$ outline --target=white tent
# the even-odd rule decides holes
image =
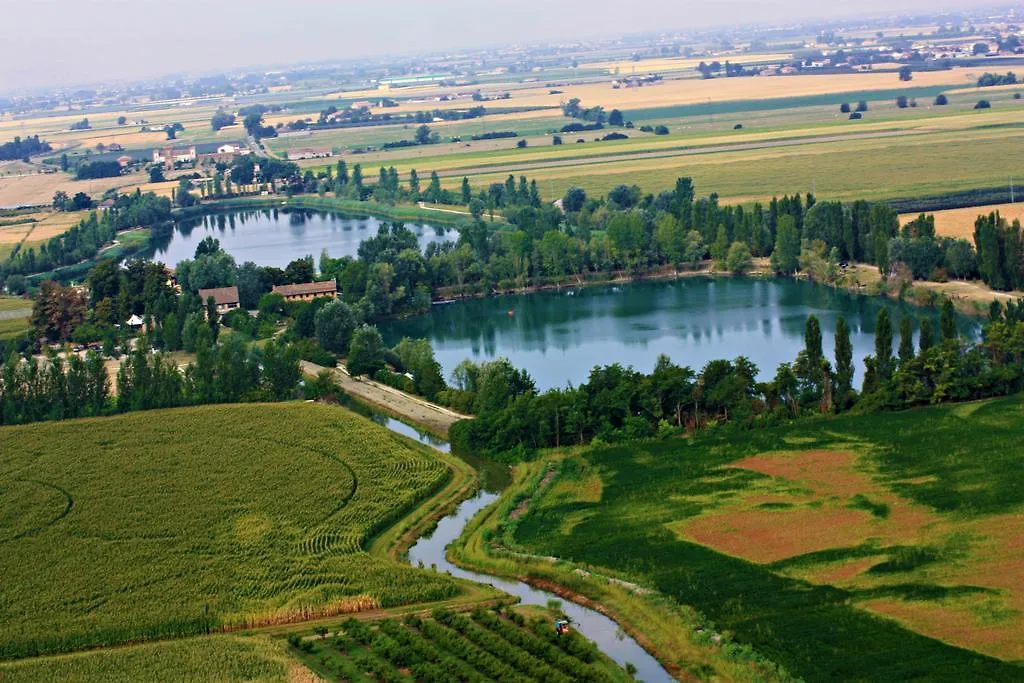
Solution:
[[[128,326],[134,328],[143,326],[144,321],[139,315],[133,315],[128,319],[127,324]]]

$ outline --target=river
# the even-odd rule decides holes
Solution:
[[[874,353],[874,320],[881,307],[888,308],[893,319],[895,348],[900,316],[907,314],[916,317],[925,315],[933,319],[937,333],[938,313],[880,297],[863,296],[801,280],[784,279],[688,277],[678,279],[585,287],[568,287],[563,290],[465,300],[434,306],[428,314],[381,325],[386,343],[393,344],[404,336],[429,339],[447,378],[458,363],[467,358],[479,361],[503,357],[531,374],[540,390],[585,382],[593,366],[619,362],[649,373],[659,354],[666,354],[675,362],[698,370],[710,360],[744,355],[758,365],[761,380],[771,379],[780,363],[793,361],[804,345],[803,335],[807,316],[813,313],[821,320],[825,356],[833,357],[835,320],[842,314],[850,327],[858,383],[863,373],[863,357]],[[962,316],[958,321],[963,335],[977,336],[978,323]]]
[[[292,260],[310,255],[317,259],[325,248],[331,257],[356,256],[359,245],[365,240],[376,235],[383,220],[373,217],[360,217],[330,212],[296,209],[261,208],[249,210],[235,210],[215,213],[176,222],[172,231],[152,237],[151,248],[143,254],[147,257],[174,266],[182,260],[193,258],[197,244],[208,236],[218,239],[223,249],[239,263],[250,261],[262,266],[284,267]],[[421,250],[431,243],[456,240],[459,234],[454,230],[432,225],[406,224],[418,237]]]
[[[675,681],[655,658],[648,653],[632,638],[623,632],[616,622],[593,610],[562,599],[555,594],[532,587],[525,583],[465,570],[451,563],[446,557],[446,548],[459,537],[468,522],[476,515],[499,498],[501,490],[509,484],[511,479],[508,467],[498,462],[459,454],[481,473],[484,488],[473,497],[462,502],[454,513],[440,520],[434,529],[417,540],[409,549],[408,556],[411,565],[436,566],[438,571],[446,571],[457,577],[490,585],[519,598],[522,604],[546,606],[550,600],[557,600],[562,604],[561,609],[571,620],[574,628],[591,640],[607,655],[622,666],[628,662],[637,667],[637,680],[647,683]],[[445,441],[357,402],[342,398],[343,405],[370,418],[382,426],[442,452],[450,452],[450,445]]]

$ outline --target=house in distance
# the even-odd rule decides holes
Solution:
[[[230,311],[239,308],[240,304],[239,292],[236,286],[228,287],[205,289],[199,289],[198,294],[204,306],[212,296],[218,315],[224,315]]]
[[[324,297],[337,298],[337,284],[333,278],[325,281],[273,286],[272,292],[282,296],[286,302],[297,301],[309,301],[318,298]]]

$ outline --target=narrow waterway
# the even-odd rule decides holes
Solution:
[[[648,683],[675,681],[658,661],[620,628],[616,622],[598,612],[563,599],[556,594],[535,588],[525,583],[465,570],[449,562],[446,556],[446,548],[459,537],[472,518],[498,499],[501,491],[512,481],[508,467],[497,462],[470,456],[460,455],[481,473],[484,487],[476,496],[461,503],[453,514],[440,520],[435,529],[418,539],[408,552],[409,561],[414,565],[434,566],[437,570],[450,572],[453,576],[493,586],[520,599],[522,604],[546,606],[551,599],[561,602],[561,610],[570,618],[574,628],[597,645],[608,656],[621,665],[632,663],[637,669],[636,679]],[[355,401],[343,400],[343,405],[371,419],[382,426],[444,453],[451,452],[450,445],[445,441]]]
[[[464,570],[449,562],[445,553],[446,547],[458,538],[471,519],[499,497],[498,493],[483,491],[473,498],[463,502],[454,514],[441,520],[433,532],[419,539],[409,550],[409,561],[415,565],[421,562],[426,566],[435,565],[439,571],[448,571],[454,576],[490,585],[519,598],[523,604],[546,606],[550,600],[559,600],[562,610],[571,620],[573,627],[596,644],[604,653],[623,666],[629,661],[637,668],[636,680],[651,683],[674,680],[655,658],[646,651],[611,619],[595,611],[563,599],[552,593],[535,588],[525,583]]]

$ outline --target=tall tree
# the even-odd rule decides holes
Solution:
[[[928,317],[921,317],[919,324],[920,328],[919,343],[920,352],[923,353],[934,346],[934,333],[932,320]]]
[[[900,334],[899,357],[901,363],[906,363],[914,358],[913,329],[912,326],[911,317],[907,315],[902,315],[900,322]]]
[[[887,309],[882,308],[876,317],[875,332],[875,359],[877,376],[880,381],[884,381],[890,378],[892,374],[892,345],[893,331],[890,317]]]
[[[840,316],[837,320],[835,342],[835,349],[836,371],[835,375],[837,394],[837,401],[841,408],[849,398],[852,391],[854,370],[853,361],[853,353],[849,330],[844,317]]]
[[[954,305],[950,299],[946,299],[942,306],[940,317],[940,332],[942,341],[956,340],[958,336]]]

